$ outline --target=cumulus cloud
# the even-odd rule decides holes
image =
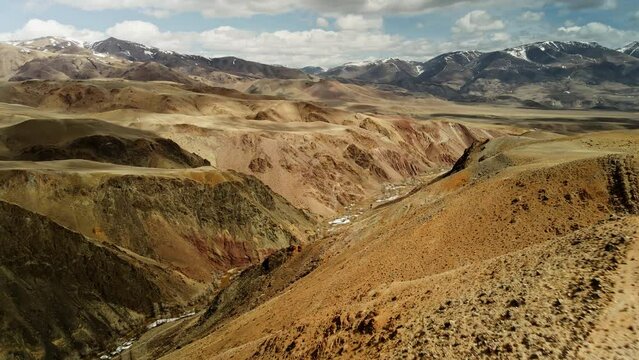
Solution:
[[[438,9],[471,4],[478,8],[486,8],[503,5],[513,8],[533,8],[545,5],[553,5],[573,10],[594,9],[612,9],[617,7],[617,0],[490,0],[482,1],[458,0],[307,0],[153,0],[28,0],[28,4],[38,4],[57,3],[85,10],[125,9],[139,11],[157,17],[164,17],[174,13],[187,12],[198,12],[208,17],[222,17],[249,16],[257,14],[276,14],[285,13],[297,10],[305,10],[319,13],[325,16],[342,16],[348,14],[382,15],[395,14],[406,14],[411,15],[430,12]]]
[[[336,21],[336,25],[340,30],[351,31],[363,31],[372,29],[374,30],[381,29],[383,25],[383,21],[381,17],[365,17],[362,15],[356,15],[351,14],[339,17],[338,17]]]
[[[210,56],[235,56],[265,63],[299,67],[308,65],[331,66],[350,61],[386,57],[397,57],[423,61],[447,51],[475,49],[485,51],[501,49],[521,43],[544,40],[569,40],[598,41],[609,47],[621,46],[639,38],[638,31],[621,30],[601,22],[576,23],[572,21],[553,26],[544,20],[542,12],[530,11],[548,2],[543,0],[512,0],[507,3],[521,4],[521,11],[513,16],[520,21],[508,22],[508,30],[504,21],[486,10],[491,7],[481,7],[452,22],[452,37],[432,43],[427,37],[410,37],[384,33],[384,12],[400,12],[413,8],[422,10],[451,5],[459,1],[425,0],[392,1],[388,0],[291,0],[235,1],[219,0],[202,2],[198,0],[96,0],[92,1],[58,0],[45,0],[72,3],[89,9],[110,8],[116,7],[136,9],[154,17],[165,17],[177,11],[186,11],[202,4],[201,12],[208,12],[209,16],[225,16],[240,9],[242,13],[248,8],[257,13],[271,13],[287,2],[291,7],[281,11],[290,11],[300,6],[314,6],[318,9],[326,9],[334,5],[334,10],[323,12],[318,10],[314,28],[302,31],[281,30],[265,32],[253,31],[227,26],[221,26],[202,31],[167,31],[148,21],[122,21],[103,31],[78,28],[51,20],[33,19],[17,30],[0,34],[0,40],[25,39],[51,35],[91,42],[111,36],[177,52]],[[605,1],[577,1],[580,8],[608,6]],[[489,0],[491,4],[505,4],[507,0]],[[417,29],[423,28],[425,23],[415,22]],[[227,12],[225,6],[232,8],[234,4],[239,5]],[[566,2],[557,6],[570,6]],[[484,2],[476,1],[474,7]]]
[[[155,46],[159,48],[181,52],[189,52],[193,51],[193,38],[196,33],[184,32],[162,32],[159,27],[151,23],[143,21],[125,21],[116,24],[106,30],[106,35],[121,39]]]
[[[505,26],[502,20],[495,18],[484,10],[475,10],[468,13],[456,21],[452,29],[453,33],[470,33],[491,31],[504,29]]]
[[[498,32],[490,35],[490,38],[493,43],[498,43],[503,44],[508,42],[512,39],[511,38],[510,34],[503,32]]]
[[[542,20],[544,16],[544,12],[539,12],[527,11],[523,13],[519,16],[519,20],[530,22],[537,22]]]
[[[206,16],[215,17],[248,16],[256,14],[270,14],[283,13],[298,10],[308,10],[336,16],[354,13],[365,14],[386,14],[395,13],[412,14],[468,2],[468,0],[411,0],[407,1],[387,0],[264,0],[260,1],[250,0],[124,0],[117,1],[109,0],[29,0],[33,2],[52,2],[86,10],[127,9],[139,10],[153,14],[157,11],[182,12],[192,11],[201,13]]]
[[[622,33],[620,31],[608,25],[598,22],[592,22],[582,26],[572,25],[574,26],[563,26],[557,29],[559,32],[568,35],[576,37],[583,39],[591,39],[595,37],[608,36],[612,34],[616,36],[620,35]]]
[[[143,21],[124,21],[117,24],[107,30],[107,35],[119,38],[126,38],[133,41],[144,41],[161,36],[161,32],[158,26],[151,23]]]
[[[102,32],[85,29],[79,29],[73,26],[62,24],[54,20],[31,19],[21,28],[12,32],[0,33],[0,40],[14,40],[31,39],[40,37],[51,36],[63,37],[79,41],[87,42],[91,42],[99,40],[104,36]]]
[[[369,29],[372,25],[362,26],[355,21],[343,30],[314,29],[303,31],[291,31],[285,30],[270,32],[254,32],[227,26],[222,26],[200,32],[173,32],[163,31],[152,23],[141,21],[124,21],[106,30],[106,35],[137,42],[163,49],[187,53],[195,53],[207,56],[235,56],[261,62],[299,67],[311,64],[325,66],[329,66],[366,58],[377,58],[387,54],[425,59],[435,54],[435,49],[426,39],[414,40],[407,40],[400,36],[381,33],[375,29]]]
[[[566,40],[570,40],[591,41],[603,43],[609,46],[620,46],[635,40],[639,37],[639,32],[633,31],[621,30],[600,22],[591,22],[584,25],[561,26],[557,30],[557,34],[559,38]]]
[[[330,26],[330,24],[328,20],[327,19],[323,17],[318,17],[316,21],[316,25],[321,28],[326,28]]]

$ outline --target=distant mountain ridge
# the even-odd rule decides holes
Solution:
[[[327,69],[322,67],[316,66],[307,66],[300,69],[300,70],[307,74],[312,75],[317,75],[322,73],[326,71]]]
[[[86,53],[87,51],[85,44],[75,40],[65,38],[48,36],[50,37],[43,37],[21,41],[10,41],[9,44],[20,47],[46,52],[68,54],[77,54]]]
[[[157,62],[169,68],[196,75],[206,72],[220,71],[235,75],[248,76],[259,78],[298,79],[302,79],[308,77],[303,71],[282,66],[262,64],[233,57],[210,58],[202,56],[180,54],[173,51],[167,51],[137,43],[111,37],[105,40],[97,42],[91,45],[91,49],[97,54],[106,54],[132,61],[141,62]]]
[[[451,100],[468,101],[520,101],[524,105],[550,107],[595,107],[629,109],[637,109],[637,104],[627,99],[639,84],[639,43],[634,43],[616,51],[594,43],[567,41],[546,41],[533,43],[491,52],[459,51],[442,54],[425,62],[420,62],[391,59],[359,63],[349,63],[330,69],[319,76],[343,81],[395,86],[415,92],[424,92]],[[619,84],[623,89],[608,92],[606,84]],[[599,88],[606,90],[605,96],[599,96]]]
[[[327,70],[317,66],[309,66],[299,69],[263,64],[234,57],[211,58],[197,55],[186,55],[112,37],[91,45],[52,36],[32,40],[8,42],[0,45],[0,79],[19,81],[32,79],[55,80],[104,78],[121,78],[140,81],[171,81],[197,87],[199,82],[217,85],[252,79],[309,79],[317,77],[358,84],[400,88],[415,93],[425,93],[453,101],[513,103],[526,106],[560,108],[610,108],[632,110],[639,109],[635,91],[639,84],[639,41],[616,50],[591,42],[565,41],[546,41],[532,43],[490,52],[470,51],[456,51],[442,54],[424,62],[410,61],[394,58],[348,63]]]
[[[309,76],[301,70],[277,65],[264,64],[233,57],[212,58],[196,55],[182,54],[112,37],[95,43],[85,43],[70,39],[49,36],[29,40],[7,41],[3,44],[15,47],[20,54],[31,54],[38,58],[39,63],[29,64],[29,75],[21,71],[17,74],[0,74],[0,78],[14,78],[22,80],[30,78],[36,79],[65,78],[78,79],[93,78],[94,72],[103,75],[106,71],[110,74],[126,71],[121,69],[105,71],[101,68],[114,64],[98,64],[102,60],[110,57],[130,62],[153,62],[186,76],[205,78],[215,77],[215,74],[254,78],[297,79],[305,79]],[[88,61],[96,64],[96,68],[89,74],[83,71],[73,70],[74,62],[86,63]],[[0,64],[13,61],[15,63],[10,67],[15,68],[16,59],[1,59]],[[49,62],[58,63],[54,67],[59,69],[52,72],[49,68]],[[62,55],[75,55],[85,57],[80,59],[71,59]],[[43,62],[43,58],[58,56],[56,60],[50,59]],[[47,69],[37,70],[40,64],[44,64]],[[59,67],[63,69],[60,74]]]
[[[417,76],[423,72],[423,67],[422,63],[392,58],[382,60],[358,62],[356,63],[348,63],[328,70],[320,75],[327,77],[331,77],[356,80],[377,83],[390,83]]]
[[[330,69],[321,74],[321,76],[348,79],[354,79],[379,83],[388,83],[388,71],[395,73],[399,72],[414,78],[426,79],[435,76],[451,65],[459,71],[463,71],[462,67],[472,67],[475,60],[491,58],[495,59],[500,57],[513,61],[523,61],[540,65],[550,65],[560,63],[564,65],[590,63],[611,59],[620,59],[620,53],[639,56],[639,42],[635,42],[617,50],[610,49],[593,42],[585,42],[569,41],[565,42],[553,41],[546,41],[533,43],[491,52],[469,51],[456,51],[442,54],[424,62],[390,59],[347,63]]]

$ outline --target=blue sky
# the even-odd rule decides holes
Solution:
[[[214,56],[233,55],[258,61],[295,66],[312,65],[331,66],[345,62],[390,57],[424,60],[443,52],[454,50],[494,50],[534,41],[559,40],[596,41],[611,47],[618,47],[639,39],[639,1],[633,0],[500,0],[478,1],[447,0],[201,0],[0,0],[0,40],[14,40],[48,35],[63,36],[89,42],[112,36],[140,42],[170,50]]]

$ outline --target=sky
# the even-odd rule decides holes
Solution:
[[[409,60],[425,61],[446,51],[465,50],[491,51],[536,41],[594,41],[614,49],[634,41],[639,41],[639,0],[498,0],[479,1],[449,0],[20,0],[0,0],[0,41],[22,40],[45,36],[60,36],[86,42],[95,42],[111,36],[177,52],[215,57],[220,56],[234,56],[260,62],[294,67],[311,66],[331,67],[348,62],[394,57]]]

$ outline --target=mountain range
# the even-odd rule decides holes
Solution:
[[[111,55],[128,60],[138,62],[157,62],[170,68],[193,74],[220,71],[234,75],[258,77],[290,79],[306,78],[306,74],[300,70],[288,68],[283,66],[269,65],[248,61],[234,57],[209,58],[196,55],[185,55],[170,51],[166,51],[140,44],[121,40],[112,37],[102,41],[94,43],[90,47],[95,53]]]
[[[313,66],[299,69],[256,63],[232,57],[216,58],[182,54],[112,38],[92,44],[50,37],[0,44],[0,360],[9,359],[404,359],[514,359],[639,359],[637,336],[639,265],[639,113],[638,103],[636,43],[615,51],[593,43],[541,42],[492,52],[456,51],[423,62],[392,59],[350,63],[329,70]]]
[[[12,42],[0,46],[0,78],[17,81],[33,79],[55,80],[105,78],[122,78],[132,80],[172,81],[193,86],[201,82],[214,85],[235,83],[244,79],[332,79],[347,83],[391,87],[415,93],[424,93],[455,101],[505,103],[544,108],[614,108],[624,110],[636,109],[636,87],[639,83],[639,41],[616,50],[595,43],[544,41],[492,52],[458,51],[442,54],[424,62],[390,59],[349,63],[328,69],[312,66],[296,69],[275,65],[268,65],[232,57],[211,58],[197,55],[187,55],[114,38],[90,44],[85,44],[61,38],[48,37],[32,40]]]
[[[391,85],[412,91],[429,93],[452,100],[491,102],[515,98],[525,105],[541,107],[573,107],[580,108],[603,107],[634,108],[632,103],[610,97],[606,91],[612,84],[625,95],[632,95],[639,84],[639,60],[632,55],[639,56],[639,44],[635,43],[618,50],[609,49],[596,43],[545,41],[492,52],[458,51],[443,54],[423,63],[393,59],[343,65],[326,71],[318,76],[363,83]],[[535,92],[544,94],[545,98],[534,97]]]

